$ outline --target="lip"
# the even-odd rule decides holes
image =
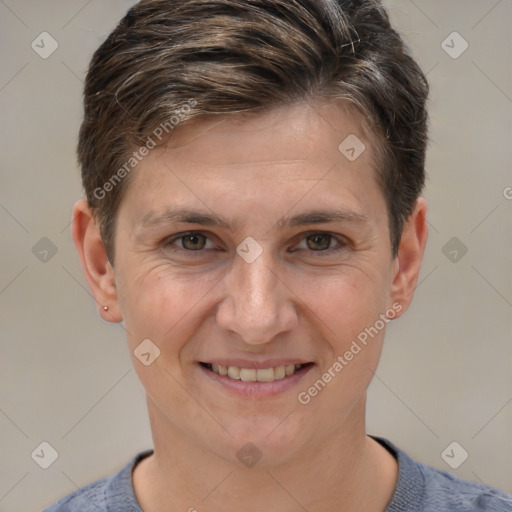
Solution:
[[[235,380],[228,377],[220,375],[197,363],[199,370],[208,378],[215,382],[224,389],[233,394],[245,397],[260,398],[272,397],[284,393],[297,385],[315,365],[313,362],[299,362],[296,360],[265,361],[261,362],[237,360],[229,360],[229,364],[225,364],[228,360],[219,360],[211,361],[212,364],[220,364],[224,366],[238,366],[244,368],[254,368],[259,369],[277,366],[284,364],[304,364],[305,366],[291,375],[271,382],[258,382]]]

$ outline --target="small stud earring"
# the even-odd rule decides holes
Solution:
[[[104,306],[103,309],[104,311],[108,311],[109,307],[108,309],[108,306]]]

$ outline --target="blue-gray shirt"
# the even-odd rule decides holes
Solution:
[[[399,469],[398,481],[393,496],[384,512],[512,512],[512,496],[487,485],[463,480],[447,472],[441,471],[414,461],[404,452],[385,439],[371,436],[391,452],[398,461]],[[143,512],[135,496],[131,477],[133,468],[144,458],[152,454],[152,449],[136,455],[119,473],[88,485],[63,498],[42,512]]]

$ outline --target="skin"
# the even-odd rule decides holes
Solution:
[[[260,511],[266,507],[283,512],[304,508],[310,512],[344,510],[383,512],[395,488],[398,468],[394,457],[365,433],[366,392],[381,355],[384,328],[306,405],[298,403],[298,393],[309,389],[363,331],[395,305],[396,318],[406,311],[412,299],[427,239],[426,202],[420,197],[403,232],[397,258],[392,257],[386,204],[373,167],[372,138],[357,115],[341,105],[301,103],[250,117],[235,116],[214,122],[202,121],[178,127],[165,148],[153,150],[132,172],[131,181],[117,213],[114,265],[109,264],[93,214],[83,199],[74,208],[73,238],[88,282],[104,320],[116,322],[124,320],[133,364],[146,391],[155,452],[138,465],[132,474],[136,496],[145,512],[185,510],[214,511]],[[197,362],[234,357],[251,360],[293,358],[315,363],[291,388],[274,396],[240,396],[207,377]],[[178,206],[223,216],[231,228],[165,221],[145,227],[141,220]],[[320,209],[356,211],[363,219],[288,226],[286,218]],[[337,148],[350,133],[365,143],[367,149],[352,163]],[[160,356],[149,366],[142,365],[133,352],[144,338],[159,346]],[[254,262],[248,264],[235,250],[250,235],[264,250]],[[237,452],[250,441],[263,456],[251,469],[239,461]],[[175,236],[192,230],[206,236],[186,240]],[[320,239],[309,236],[321,232]]]

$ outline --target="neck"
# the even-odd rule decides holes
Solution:
[[[155,450],[153,455],[143,460],[134,470],[133,481],[136,496],[144,512],[199,511],[239,512],[241,503],[245,512],[258,512],[265,508],[282,512],[296,511],[301,508],[313,512],[322,512],[364,510],[368,512],[384,512],[396,485],[398,470],[397,461],[386,449],[365,434],[364,415],[365,403],[357,404],[343,426],[329,435],[312,442],[298,454],[275,465],[258,463],[249,469],[215,454],[175,427],[159,415],[157,410],[148,403]]]

